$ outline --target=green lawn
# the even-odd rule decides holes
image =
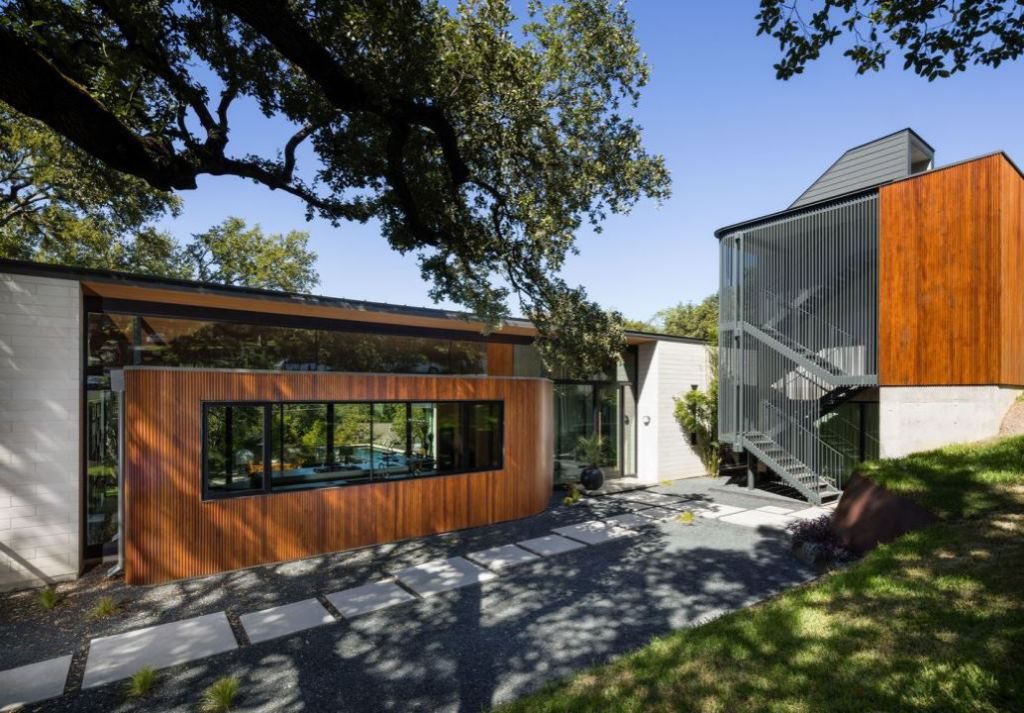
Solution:
[[[610,664],[591,669],[500,709],[508,712],[581,711],[843,711],[1024,711],[1024,437],[967,447],[956,447],[868,465],[865,473],[887,487],[923,503],[942,517],[941,523],[880,548],[852,566],[758,606],[723,617],[705,626],[668,635]]]

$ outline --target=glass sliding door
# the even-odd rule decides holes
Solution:
[[[118,404],[117,395],[109,390],[87,391],[86,505],[86,551],[95,558],[117,555],[118,507]]]
[[[554,462],[556,483],[577,482],[581,468],[587,465],[578,460],[577,452],[580,439],[592,436],[594,432],[594,387],[590,384],[578,384],[556,383],[554,387],[555,403],[555,457]]]

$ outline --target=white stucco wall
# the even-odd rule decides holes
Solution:
[[[647,482],[704,475],[705,470],[688,437],[680,428],[673,415],[675,405],[674,398],[680,396],[695,384],[701,389],[706,388],[709,377],[708,351],[705,345],[667,341],[659,341],[639,346],[637,411],[638,423],[637,448],[637,477]]]
[[[0,590],[76,577],[79,566],[79,551],[80,333],[80,288],[76,281],[14,275],[0,273]]]
[[[1022,390],[995,386],[930,386],[926,387],[883,387],[879,389],[879,443],[882,457],[899,457],[918,451],[933,449],[954,443],[975,441],[997,436],[1004,414]]]

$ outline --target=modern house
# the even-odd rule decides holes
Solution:
[[[720,439],[748,457],[751,470],[770,470],[814,502],[836,497],[853,465],[866,458],[903,456],[907,453],[997,435],[1004,413],[1024,388],[1024,177],[1007,155],[999,152],[935,169],[932,147],[909,128],[846,152],[784,211],[718,229],[721,253],[720,392]]]
[[[486,336],[482,325],[459,313],[0,260],[0,589],[77,576],[92,562],[119,560],[129,583],[152,583],[497,522],[538,513],[550,502],[553,482],[578,478],[577,441],[596,432],[604,437],[606,474],[652,481],[704,474],[699,459],[672,416],[674,398],[687,389],[706,387],[709,372],[705,343],[633,331],[621,360],[583,382],[546,373],[533,345],[535,330],[528,321],[513,320]]]

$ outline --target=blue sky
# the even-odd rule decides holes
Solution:
[[[648,319],[659,309],[683,301],[697,301],[717,289],[717,247],[712,234],[716,227],[784,208],[845,149],[910,125],[935,147],[938,165],[1001,149],[1021,164],[1024,160],[1024,61],[994,69],[972,68],[964,75],[931,83],[903,70],[897,56],[881,74],[858,76],[836,47],[798,79],[778,82],[771,68],[778,55],[774,41],[756,35],[756,1],[635,0],[630,4],[640,42],[652,66],[652,76],[637,113],[649,150],[664,155],[673,178],[673,195],[666,204],[642,203],[629,215],[609,219],[602,235],[580,234],[580,255],[571,257],[563,274],[574,284],[584,284],[594,299],[633,318]],[[331,226],[321,221],[305,222],[303,206],[294,198],[234,179],[205,177],[197,191],[185,193],[183,215],[161,226],[180,237],[206,229],[229,215],[237,215],[270,231],[307,230],[319,258],[320,294],[424,306],[431,304],[414,258],[391,252],[375,224]],[[272,155],[281,142],[281,131],[241,106],[234,113],[233,140],[247,149]]]

